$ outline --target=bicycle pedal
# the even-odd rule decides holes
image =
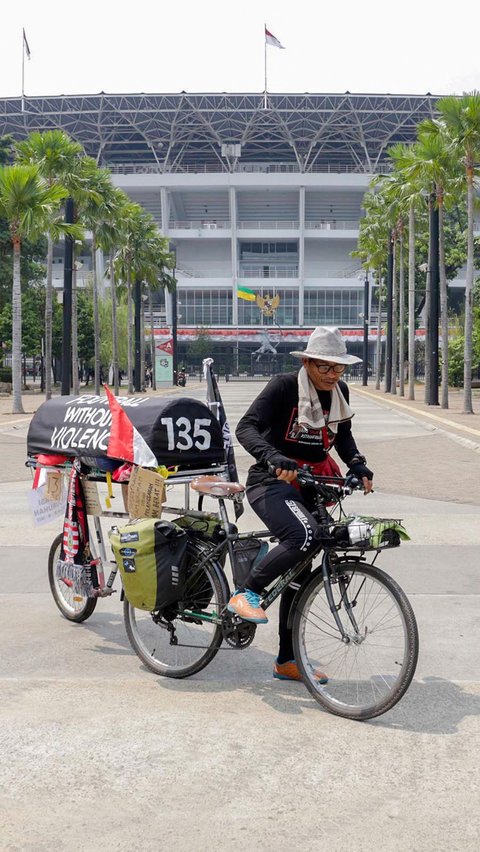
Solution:
[[[107,587],[103,587],[105,588],[95,590],[95,597],[104,598],[108,597],[116,593],[117,591],[118,590],[111,588]]]

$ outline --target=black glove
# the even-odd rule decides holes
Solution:
[[[298,469],[298,465],[296,461],[288,458],[278,452],[269,458],[267,465],[270,473],[276,475],[275,470],[280,469],[286,471],[294,471]]]
[[[359,461],[361,460],[351,462],[349,466],[349,472],[351,473],[361,481],[364,477],[371,481],[374,475],[372,471],[366,466],[366,459],[363,461]]]

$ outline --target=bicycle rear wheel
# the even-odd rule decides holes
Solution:
[[[311,580],[300,595],[293,622],[293,636],[295,657],[307,687],[316,700],[331,713],[351,719],[364,720],[376,717],[391,709],[405,693],[414,675],[418,656],[418,632],[413,610],[405,594],[394,580],[378,568],[359,561],[346,560],[336,566],[337,583],[332,583],[332,591],[338,614],[349,641],[343,639],[327,601],[322,575],[317,575]],[[329,676],[328,684],[321,685],[315,677],[315,670],[321,670]],[[352,607],[350,619],[348,612],[349,603]]]
[[[222,642],[223,635],[221,625],[216,621],[227,602],[227,584],[221,568],[215,561],[203,562],[206,550],[197,542],[189,541],[187,549],[187,578],[181,610],[175,605],[160,613],[137,609],[124,599],[124,615],[127,634],[133,649],[145,665],[156,674],[174,678],[184,678],[199,672],[214,658]]]
[[[85,621],[94,612],[97,602],[97,598],[88,597],[85,593],[74,589],[74,584],[70,578],[62,576],[62,572],[57,570],[57,564],[60,554],[64,533],[60,533],[52,543],[48,558],[48,575],[51,592],[55,602],[62,615],[70,621],[78,623]]]

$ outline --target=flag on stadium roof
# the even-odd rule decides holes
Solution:
[[[277,47],[278,48],[285,49],[279,40],[268,30],[265,25],[265,38],[266,44]]]

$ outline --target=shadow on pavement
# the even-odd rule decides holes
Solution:
[[[255,695],[277,712],[296,716],[304,711],[318,708],[319,712],[327,712],[307,693],[303,684],[275,680],[271,674],[274,655],[253,646],[242,651],[226,649],[220,650],[212,662],[197,674],[184,679],[160,678],[149,670],[138,660],[139,672],[144,672],[146,677],[156,678],[159,687],[180,694],[184,692],[206,694],[243,692]],[[461,684],[439,677],[432,676],[413,682],[406,694],[394,708],[383,716],[370,720],[367,724],[388,729],[438,735],[455,734],[465,718],[480,715],[480,694],[474,694],[463,688]],[[95,646],[93,650],[97,653],[108,656],[125,656],[134,654],[126,635],[122,613],[95,613],[95,619],[78,625],[99,637],[104,644]]]

